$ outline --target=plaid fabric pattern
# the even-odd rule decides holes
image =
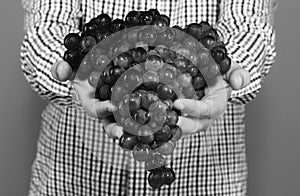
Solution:
[[[276,55],[275,48],[275,34],[273,29],[266,19],[268,14],[264,12],[268,1],[256,0],[141,0],[114,1],[103,0],[32,0],[25,6],[26,12],[26,32],[21,49],[21,56],[22,68],[25,76],[32,87],[39,95],[50,102],[43,112],[41,128],[37,146],[37,155],[32,167],[32,174],[29,195],[65,196],[88,195],[98,196],[111,195],[163,195],[194,196],[205,195],[246,195],[247,167],[245,149],[245,105],[255,97],[261,87],[262,80],[269,71]],[[241,65],[251,73],[251,84],[242,90],[233,92],[225,114],[220,119],[216,120],[206,133],[199,133],[185,138],[178,142],[174,155],[168,161],[168,165],[175,169],[177,179],[170,187],[166,186],[158,190],[152,190],[147,183],[147,175],[142,164],[135,162],[129,153],[122,150],[114,141],[106,136],[99,121],[88,117],[81,108],[74,104],[73,91],[69,82],[59,82],[51,77],[50,68],[64,54],[63,37],[70,32],[78,32],[79,16],[85,22],[103,12],[107,13],[115,18],[124,18],[125,14],[131,10],[145,10],[151,8],[157,8],[162,13],[171,17],[171,25],[177,25],[184,26],[190,23],[205,20],[215,25],[227,46],[231,58]]]

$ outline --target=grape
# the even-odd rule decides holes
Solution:
[[[142,162],[146,161],[150,157],[150,153],[151,149],[149,145],[145,144],[144,144],[139,143],[134,146],[132,154],[134,159],[137,161]]]
[[[125,132],[121,137],[119,141],[119,144],[123,149],[128,150],[133,150],[134,146],[138,144],[138,141],[136,136],[130,134]]]
[[[83,51],[83,52],[88,53],[97,43],[94,37],[90,36],[83,36],[80,42],[80,46]]]
[[[144,144],[149,144],[153,142],[155,138],[154,137],[153,131],[152,130],[149,126],[145,125],[143,126],[141,126],[138,131],[137,136],[138,140]]]
[[[225,58],[220,62],[220,71],[223,76],[225,74],[230,70],[231,66],[231,59],[227,56],[223,57]]]
[[[141,25],[149,25],[153,23],[154,18],[152,14],[152,12],[146,11],[142,13],[141,14],[139,19],[141,20],[139,21]]]
[[[112,20],[110,16],[107,14],[103,13],[99,15],[98,15],[95,20],[95,24],[97,25],[99,29],[108,29]]]
[[[63,60],[67,62],[71,67],[73,71],[77,71],[78,68],[81,62],[82,57],[81,56],[81,52],[77,49],[70,49],[66,51],[64,55]]]
[[[160,17],[162,19],[165,21],[166,21],[167,26],[171,25],[170,24],[170,18],[167,16],[163,14],[161,14]]]
[[[125,22],[123,20],[119,19],[116,19],[112,21],[111,24],[111,29],[113,33],[123,30],[125,27]]]
[[[81,39],[79,35],[75,33],[71,33],[67,35],[64,40],[64,45],[66,48],[71,50],[72,49],[78,49],[80,46],[80,41]]]

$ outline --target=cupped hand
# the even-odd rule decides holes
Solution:
[[[220,75],[216,79],[213,85],[209,86],[206,90],[205,95],[201,100],[183,99],[179,99],[174,102],[174,107],[182,111],[185,115],[180,117],[178,124],[182,129],[185,135],[193,134],[201,131],[205,131],[214,121],[223,115],[226,109],[227,103],[233,89],[234,90],[239,90],[247,86],[250,82],[250,76],[249,72],[244,69],[238,64],[236,62],[232,62],[231,68],[228,72],[224,77]]]
[[[73,87],[77,95],[84,110],[90,117],[100,119],[103,124],[104,129],[108,136],[114,138],[119,138],[122,134],[123,129],[114,122],[114,118],[112,116],[112,112],[116,111],[116,107],[109,101],[100,101],[94,97],[95,93],[95,89],[89,83],[87,79],[83,80],[78,79],[72,71],[71,66],[65,61],[61,60],[56,63],[52,66],[51,73],[54,78],[58,80],[63,82],[68,80],[71,81]]]

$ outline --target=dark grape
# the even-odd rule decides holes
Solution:
[[[206,82],[203,76],[201,74],[197,76],[192,79],[192,84],[194,88],[196,91],[199,90],[205,86]]]
[[[154,189],[156,189],[160,188],[164,185],[163,174],[162,172],[157,172],[153,173],[153,172],[149,174],[148,178],[148,182],[150,186]]]
[[[186,72],[189,64],[189,62],[186,58],[182,57],[178,57],[180,58],[176,58],[174,61],[174,63],[177,69],[183,73]]]
[[[207,21],[202,21],[200,22],[201,30],[201,34],[203,34],[207,32],[213,28]]]
[[[116,19],[112,21],[111,24],[111,29],[113,33],[120,31],[124,29],[125,29],[125,22],[123,20],[119,19]]]
[[[173,28],[178,30],[183,31],[183,30],[180,26],[176,25],[171,28]]]
[[[181,139],[181,138],[183,134],[181,127],[180,127],[176,125],[174,126],[172,126],[171,129],[171,133],[172,137],[171,140],[175,142],[176,142]]]
[[[146,55],[147,53],[145,49],[140,47],[136,48],[135,48],[131,50],[132,54],[132,58],[134,62],[139,63],[141,63],[145,61],[146,59]]]
[[[103,81],[104,82],[107,84],[109,84],[109,85],[113,83],[113,79],[111,73],[112,66],[106,66],[103,71],[101,77],[101,78]]]
[[[96,89],[95,96],[97,98],[101,101],[109,100],[111,96],[111,86],[107,84],[105,84],[101,86]]]
[[[127,14],[125,18],[125,22],[128,27],[131,27],[139,25],[140,22],[139,17],[140,13],[138,11],[132,10],[134,11],[131,11]]]
[[[167,142],[171,137],[171,133],[172,135],[170,127],[168,125],[164,125],[166,126],[163,126],[160,130],[155,133],[155,141],[160,143]]]
[[[205,95],[205,94],[204,90],[200,90],[196,92],[196,94],[198,98],[198,100],[201,100]]]
[[[160,17],[160,19],[164,19],[162,20],[166,21],[167,26],[170,26],[170,18],[167,16],[163,14],[161,14]]]
[[[96,41],[99,42],[105,39],[111,35],[112,33],[110,29],[105,29],[107,30],[97,32],[96,36],[94,37],[96,37]]]
[[[141,108],[142,104],[142,100],[140,95],[136,93],[134,93],[130,95],[129,102],[129,110],[131,113],[135,113]]]
[[[157,19],[153,22],[153,25],[155,25],[160,28],[159,29],[162,33],[166,28],[163,27],[168,27],[169,26],[168,22],[164,19],[162,19],[161,17]]]
[[[204,37],[201,39],[201,42],[204,46],[205,47],[209,49],[213,49],[212,48],[215,44],[216,43],[216,39],[213,37],[208,35]]]
[[[198,75],[199,74],[199,70],[194,66],[191,66],[188,70],[192,77],[194,77]]]
[[[124,72],[124,71],[121,67],[117,66],[113,66],[110,70],[110,75],[111,75],[113,83],[115,83]]]
[[[176,176],[175,178],[175,173],[173,169],[169,168],[164,168],[162,171],[162,176],[164,183],[165,184],[170,186],[175,180]]]
[[[132,63],[132,59],[131,55],[127,52],[124,52],[120,54],[116,57],[115,57],[114,61],[114,65],[117,66],[119,66],[126,70],[129,68]]]
[[[140,109],[135,112],[137,113],[134,113],[133,117],[136,122],[141,125],[144,125],[150,121],[150,117],[148,112],[147,111],[143,109]]]
[[[154,18],[152,14],[152,12],[146,11],[142,13],[141,14],[139,18],[140,18],[140,24],[143,25],[149,25],[153,23]]]
[[[86,23],[83,28],[82,34],[88,36],[94,36],[92,37],[96,36],[98,27],[97,26],[95,23]]]
[[[221,62],[225,57],[227,53],[227,51],[225,47],[226,46],[215,46],[217,47],[213,47],[211,51],[211,53],[214,59],[217,63]]]
[[[160,13],[159,12],[157,9],[149,9],[148,11],[152,13],[153,19],[155,20],[160,17]]]
[[[225,55],[222,51],[218,50],[213,50],[212,53],[212,55],[215,61],[218,63],[222,61],[224,59]]]
[[[63,60],[67,62],[72,68],[73,71],[77,71],[77,69],[78,69],[81,62],[82,56],[81,57],[81,52],[77,49],[70,49],[72,50],[67,50],[64,55]]]
[[[108,29],[112,20],[110,16],[107,14],[103,13],[99,15],[98,15],[95,20],[95,24],[97,25],[100,30]]]
[[[94,37],[90,36],[83,36],[80,42],[80,46],[83,52],[88,53],[97,43]]]
[[[168,87],[170,86],[163,84],[159,84],[161,85],[158,85],[157,89],[157,93],[160,98],[164,100],[173,100],[175,96],[175,94],[171,87]]]
[[[133,150],[134,146],[136,146],[138,143],[137,137],[128,133],[125,132],[121,137],[119,141],[119,143],[120,147],[121,147],[127,150]]]
[[[187,33],[194,37],[195,39],[199,40],[201,38],[202,28],[201,30],[201,25],[196,23],[191,23],[193,24],[189,24],[186,29]]]
[[[227,56],[225,56],[223,60],[220,62],[219,63],[220,67],[220,71],[223,76],[225,74],[230,70],[231,66],[231,59]]]
[[[170,126],[176,125],[178,121],[179,118],[177,113],[174,111],[168,111],[167,113],[166,120],[166,124]]]
[[[214,38],[216,40],[218,40],[219,37],[217,31],[215,29],[211,29],[207,31],[206,31],[204,35],[202,36],[210,36]]]
[[[68,49],[78,49],[80,47],[80,43],[81,37],[76,33],[71,33],[67,35],[64,40],[64,46]]]

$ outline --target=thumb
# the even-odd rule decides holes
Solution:
[[[101,121],[103,125],[104,130],[109,137],[115,139],[120,139],[123,134],[123,128],[120,126],[115,122],[113,122],[112,116],[109,117],[102,120]]]
[[[103,128],[106,134],[111,138],[116,139],[120,139],[123,134],[123,127],[119,126],[116,122],[114,117],[111,115],[106,118],[102,119],[101,122],[103,124]]]
[[[107,125],[105,129],[105,131],[109,137],[110,137],[114,139],[120,139],[123,134],[123,128],[118,125],[116,124],[118,123],[113,123],[108,125]]]
[[[51,73],[53,77],[54,78],[62,82],[69,80],[72,76],[72,69],[70,65],[66,62],[62,60],[57,62],[51,67]]]
[[[227,80],[234,91],[235,90],[239,90],[245,87],[249,84],[250,84],[250,73],[235,62],[232,62],[232,64],[231,68],[227,74],[226,75]]]

